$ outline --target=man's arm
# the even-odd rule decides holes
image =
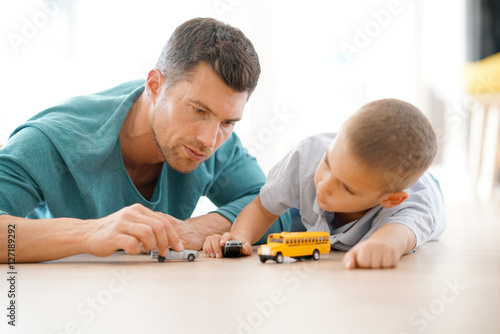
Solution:
[[[174,224],[175,230],[186,249],[201,250],[204,242],[207,237],[215,234],[219,235],[229,231],[232,225],[228,219],[217,213],[213,212],[201,216],[190,218],[185,221],[179,221]]]
[[[166,255],[169,245],[175,250],[181,250],[183,246],[173,227],[179,222],[173,217],[160,213],[151,211],[138,203],[103,218],[92,220],[84,220],[68,218],[46,219],[33,220],[4,215],[0,215],[0,240],[2,245],[8,245],[9,225],[15,225],[15,250],[16,262],[33,262],[48,261],[83,253],[99,256],[108,256],[119,249],[123,249],[129,254],[138,254],[142,251],[159,250],[160,255]],[[0,252],[0,263],[7,263],[8,259],[7,247]]]
[[[357,267],[362,268],[388,268],[395,267],[399,261],[400,257],[414,249],[416,245],[416,237],[413,231],[405,225],[397,223],[391,223],[383,226],[367,239],[359,243],[346,253],[343,259],[344,266],[348,269],[352,269]]]

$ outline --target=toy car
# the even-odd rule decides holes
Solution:
[[[226,242],[224,246],[223,256],[226,257],[241,257],[242,247],[242,242],[238,240],[231,240]]]
[[[165,257],[159,255],[157,250],[152,251],[151,254],[151,258],[154,259],[158,259],[159,262],[163,262],[166,260],[183,260],[187,259],[189,261],[194,261],[197,257],[198,259],[198,251],[192,250],[186,250],[186,249],[178,252],[171,249]]]
[[[258,249],[259,259],[263,263],[270,259],[282,264],[285,256],[297,259],[310,259],[319,260],[320,256],[320,253],[329,253],[331,249],[330,242],[330,235],[326,232],[283,232],[279,233],[273,233],[268,236],[267,244],[261,245]]]

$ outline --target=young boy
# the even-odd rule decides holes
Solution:
[[[435,133],[424,114],[411,104],[395,99],[385,99],[366,104],[343,124],[338,134],[322,134],[305,139],[270,171],[267,181],[257,197],[242,210],[228,234],[209,236],[202,247],[206,255],[212,257],[222,257],[222,247],[227,240],[241,240],[243,244],[243,254],[251,256],[253,243],[257,241],[280,215],[291,208],[299,209],[302,223],[308,231],[325,231],[330,233],[332,248],[347,252],[342,261],[346,268],[387,268],[396,266],[400,257],[414,250],[425,242],[438,239],[446,226],[443,199],[438,182],[426,171],[435,157],[437,149]]]

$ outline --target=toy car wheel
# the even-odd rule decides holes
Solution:
[[[160,262],[164,262],[165,261],[165,257],[159,255],[158,257],[158,261]]]
[[[264,263],[268,260],[265,258],[264,258],[260,257],[260,261],[263,263]]]
[[[283,263],[283,261],[284,259],[282,254],[280,253],[279,252],[276,256],[276,262],[279,263]]]
[[[319,261],[320,255],[320,254],[318,250],[316,249],[315,251],[314,249],[313,256],[312,255],[313,259],[317,261],[318,259]]]
[[[195,255],[193,254],[189,254],[187,258],[189,262],[190,261],[194,261],[195,259]]]

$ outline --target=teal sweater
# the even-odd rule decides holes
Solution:
[[[0,214],[31,218],[46,218],[69,217],[85,219],[101,218],[135,203],[139,203],[155,211],[166,213],[183,220],[191,216],[200,197],[205,195],[218,207],[217,212],[233,222],[238,214],[258,193],[265,181],[265,176],[254,158],[243,148],[239,139],[234,133],[212,156],[191,173],[183,174],[174,170],[164,163],[151,200],[146,200],[138,191],[127,174],[122,161],[119,136],[123,123],[132,105],[144,90],[144,80],[130,82],[96,94],[72,98],[35,116],[14,131],[6,145],[0,151]],[[283,215],[270,230],[274,232],[288,229],[291,220],[288,215]]]

